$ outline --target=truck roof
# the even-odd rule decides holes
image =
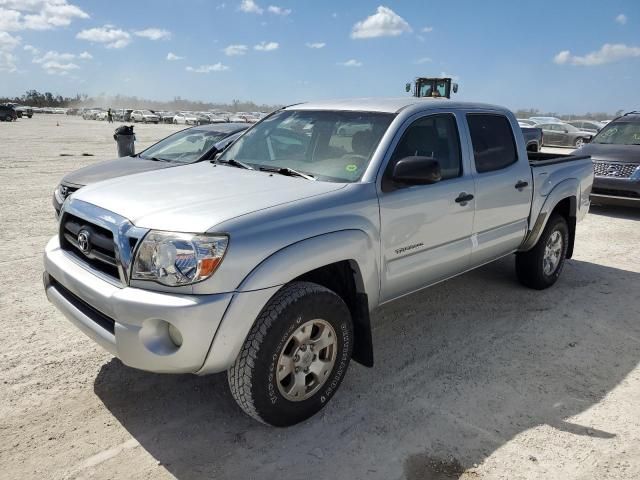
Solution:
[[[423,106],[424,110],[433,109],[439,109],[445,106],[452,109],[469,108],[478,108],[496,110],[507,110],[503,107],[494,105],[470,102],[465,102],[443,99],[434,98],[398,97],[362,98],[328,100],[308,102],[292,105],[285,108],[289,110],[334,110],[396,113],[410,106],[419,105]]]

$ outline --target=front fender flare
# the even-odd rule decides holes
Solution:
[[[309,238],[287,246],[269,256],[253,269],[238,286],[214,336],[206,359],[202,367],[197,373],[201,375],[223,371],[232,365],[240,351],[256,319],[266,304],[284,284],[308,272],[330,264],[342,261],[351,261],[358,270],[356,285],[359,292],[367,297],[370,311],[377,306],[379,295],[378,253],[373,241],[363,230],[342,230]]]

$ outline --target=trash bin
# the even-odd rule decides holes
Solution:
[[[117,144],[117,151],[118,157],[135,156],[135,136],[133,130],[133,126],[122,125],[115,130],[114,134],[114,138]]]

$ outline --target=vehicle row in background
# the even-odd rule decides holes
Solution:
[[[640,111],[632,111],[617,118],[608,123],[592,140],[589,144],[582,147],[579,153],[592,156],[595,176],[592,192],[591,199],[594,204],[605,204],[640,207]]]
[[[583,129],[577,125],[585,125],[588,127],[595,126],[595,123],[587,120],[580,120],[565,122],[555,117],[531,117],[527,119],[517,119],[521,128],[538,128],[542,130],[543,135],[542,146],[555,146],[579,148],[584,144],[589,142],[593,136],[599,130]]]
[[[268,114],[264,112],[239,112],[235,113],[223,111],[168,111],[144,109],[126,109],[119,108],[115,109],[111,109],[113,121],[152,123],[163,123],[191,125],[201,125],[219,123],[255,123]],[[86,120],[100,120],[104,121],[108,119],[108,109],[100,107],[95,108],[77,109],[69,109],[67,115],[79,115]]]

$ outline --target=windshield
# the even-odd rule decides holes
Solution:
[[[606,144],[629,145],[640,145],[640,122],[616,122],[607,124],[593,139],[591,143]]]
[[[154,158],[173,162],[190,163],[198,160],[205,154],[218,142],[226,137],[227,133],[194,129],[187,129],[181,131],[162,140],[156,144],[143,151],[139,156],[144,159],[150,159]]]
[[[342,182],[356,182],[364,172],[380,140],[393,118],[393,114],[383,113],[340,111],[281,111],[264,120],[246,133],[223,154],[219,161],[237,160],[256,168],[290,168],[313,176],[319,180]]]

